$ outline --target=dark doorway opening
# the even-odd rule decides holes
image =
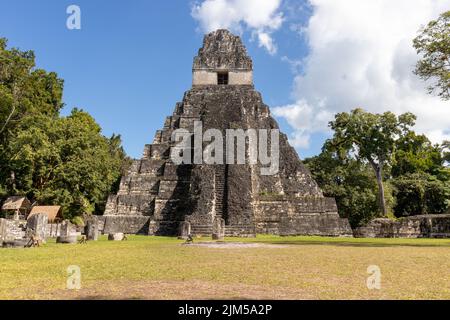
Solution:
[[[220,72],[217,74],[218,78],[218,85],[228,85],[229,81],[229,76],[228,72]]]

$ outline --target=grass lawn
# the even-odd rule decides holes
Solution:
[[[217,248],[182,245],[183,241],[174,238],[158,237],[130,236],[128,241],[118,242],[108,241],[103,236],[99,241],[86,244],[62,245],[51,242],[41,248],[25,249],[0,249],[0,299],[222,299],[240,298],[245,299],[450,299],[450,240],[428,239],[362,239],[340,238],[260,236],[254,239],[225,239],[229,242],[253,242],[266,244],[255,247]],[[75,264],[81,268],[81,290],[66,290],[67,267]],[[381,270],[381,290],[369,290],[366,285],[367,267],[376,264]]]

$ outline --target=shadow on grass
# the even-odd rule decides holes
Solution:
[[[165,302],[176,301],[171,299],[163,300],[155,298],[156,299],[150,299],[143,297],[126,297],[114,298],[106,296],[98,295],[95,295],[91,296],[85,296],[74,299],[74,301],[130,301],[157,301],[162,302],[167,301]],[[204,298],[192,300],[193,301],[211,300],[212,301],[223,301],[224,299],[229,300],[250,301],[255,300],[247,297],[243,297],[237,296],[229,298],[230,297],[222,298],[215,298],[207,297],[205,296]]]
[[[73,300],[84,301],[114,301],[123,300],[130,301],[134,301],[149,300],[144,298],[138,297],[127,297],[113,298],[108,296],[98,295],[90,295],[88,296],[78,297]]]
[[[260,243],[279,245],[308,245],[331,246],[354,247],[445,247],[450,248],[450,242],[444,243],[421,243],[417,242],[411,243],[398,241],[400,242],[396,243],[394,242],[386,243],[375,241],[366,241],[362,242],[348,241],[329,241],[325,240],[321,241],[314,241],[302,240],[300,241],[274,241],[266,242],[264,241]]]

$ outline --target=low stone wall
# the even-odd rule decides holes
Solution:
[[[313,197],[307,197],[300,199],[287,199],[283,196],[263,196],[258,204],[258,213],[255,220],[256,229],[256,233],[263,234],[273,234],[285,236],[303,235],[332,236],[346,236],[351,237],[353,233],[348,220],[339,217],[335,200],[333,198]]]
[[[140,216],[122,216],[119,215],[115,216],[99,216],[99,228],[101,232],[105,234],[114,233],[136,234],[140,234],[147,235],[149,232],[149,227],[150,217]]]
[[[352,237],[353,233],[348,220],[340,217],[337,213],[321,213],[319,214],[307,214],[294,217],[282,217],[280,222],[279,233],[283,236],[294,236],[298,235],[317,236],[331,236],[336,237],[341,236],[348,237]]]
[[[375,219],[365,226],[354,229],[354,237],[377,238],[450,238],[450,214],[443,214],[441,215],[425,215],[413,216],[396,220],[396,221],[384,218]]]

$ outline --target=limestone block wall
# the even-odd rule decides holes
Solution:
[[[230,71],[229,74],[229,85],[253,85],[253,73],[250,71],[241,71],[243,72]]]
[[[403,218],[396,221],[383,218],[375,219],[373,220],[365,226],[354,229],[354,237],[379,238],[450,238],[450,214],[443,214],[441,215],[422,215]]]
[[[289,199],[282,196],[263,196],[261,201],[257,202],[257,212],[255,224],[257,233],[261,233],[276,234],[285,236],[292,235],[309,235],[332,236],[352,236],[352,230],[347,219],[340,218],[337,212],[336,202],[333,198],[313,197],[307,197],[295,199]]]
[[[203,70],[198,70],[200,71],[194,71],[193,74],[193,86],[204,85],[217,85],[217,73]]]
[[[217,78],[217,72],[213,71],[205,70],[195,70],[193,73],[193,86],[210,85],[218,85]],[[228,72],[229,78],[229,85],[253,85],[253,71],[239,71],[235,70]]]
[[[140,216],[99,216],[99,231],[104,234],[115,233],[136,234],[140,234],[147,235],[149,231],[149,227],[150,217]]]
[[[308,214],[291,217],[282,217],[280,223],[280,235],[285,236],[307,235],[312,236],[343,236],[352,237],[352,230],[347,219],[340,218],[337,213],[327,213],[323,214],[317,213],[315,214]]]

